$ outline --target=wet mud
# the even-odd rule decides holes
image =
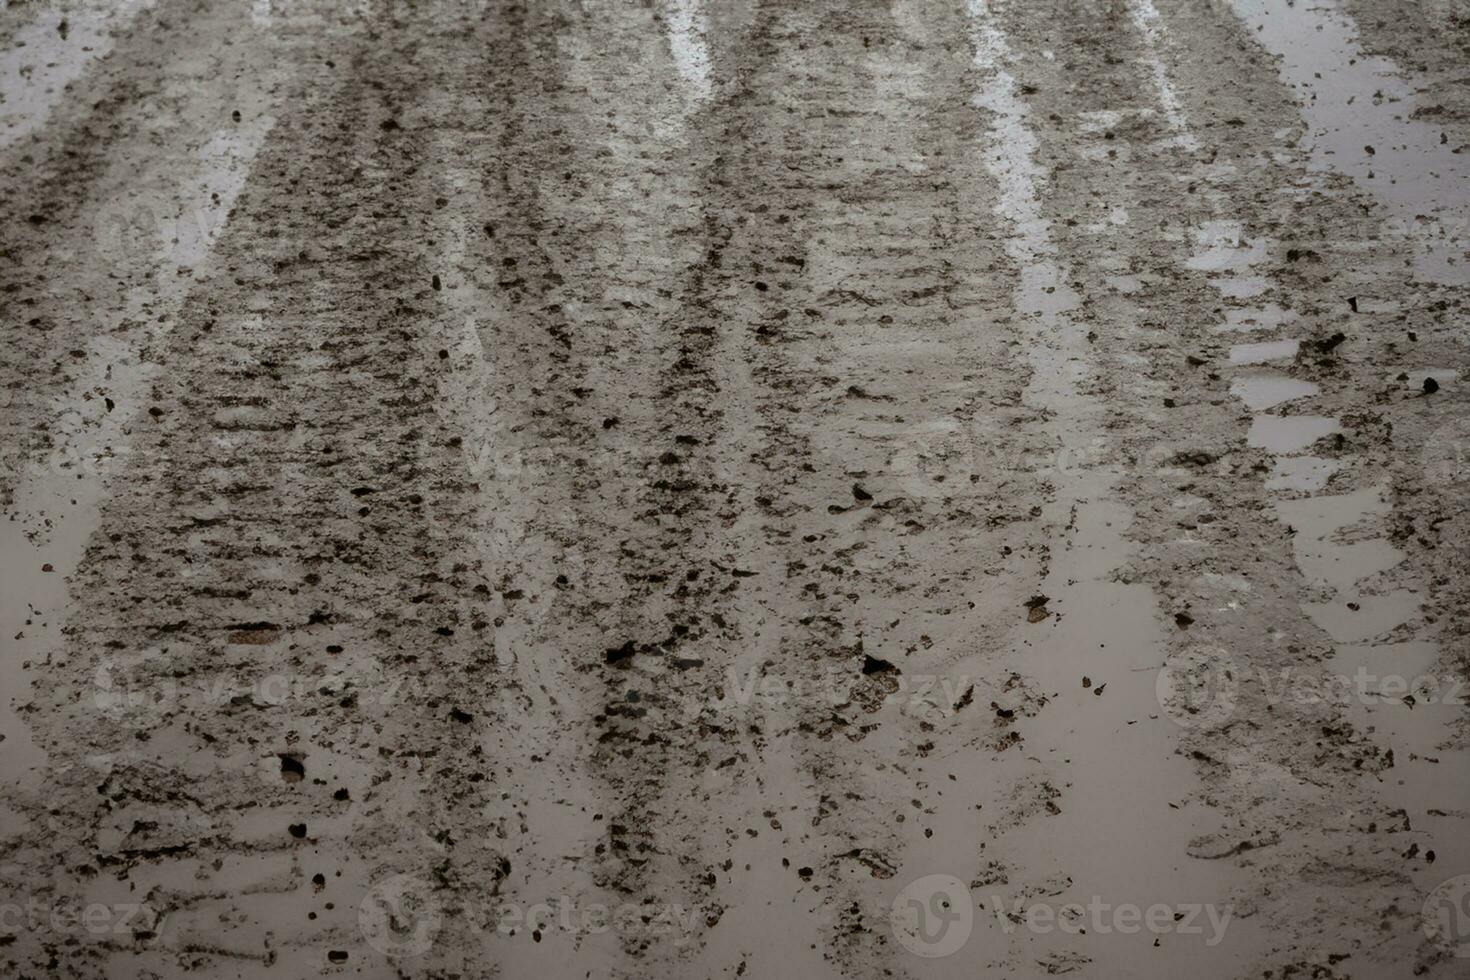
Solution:
[[[1470,552],[1467,297],[1470,286],[1470,10],[1457,0],[994,0],[425,2],[29,0],[0,10],[0,197],[7,213],[0,310],[0,975],[62,977],[1461,977],[1470,953],[1470,759],[1465,710]]]

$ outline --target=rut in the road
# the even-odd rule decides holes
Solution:
[[[0,973],[19,976],[710,977],[1236,976],[1455,975],[1455,948],[1424,931],[1429,891],[1466,873],[1465,717],[1457,704],[1283,697],[1361,666],[1459,679],[1469,621],[1463,243],[1450,233],[1470,131],[1460,68],[1466,20],[1446,16],[1415,54],[1385,0],[1001,0],[364,2],[130,0],[105,17],[62,24],[53,8],[1,11],[0,199],[11,213],[0,279],[0,597],[1,911],[104,903],[139,913],[106,937],[0,923]],[[1033,928],[1029,908],[1072,926],[1095,905],[1164,909],[1164,929]],[[959,945],[940,957],[930,927],[937,878],[974,904]],[[1216,937],[1170,930],[1180,906],[1226,912]]]

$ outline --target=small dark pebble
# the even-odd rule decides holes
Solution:
[[[285,782],[297,782],[305,778],[305,769],[304,764],[299,757],[288,753],[283,753],[279,755],[281,773]]]
[[[868,675],[898,671],[896,666],[891,662],[865,654],[863,664],[861,668],[864,675]]]

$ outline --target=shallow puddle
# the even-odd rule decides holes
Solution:
[[[1277,374],[1253,374],[1240,377],[1232,381],[1230,392],[1238,397],[1253,411],[1262,411],[1283,403],[1316,395],[1320,390],[1316,384]]]
[[[54,106],[65,97],[67,85],[81,77],[93,61],[106,55],[112,49],[116,32],[124,30],[140,11],[152,6],[154,0],[114,0],[107,4],[81,4],[77,10],[57,3],[39,11],[36,18],[16,33],[0,58],[0,150],[38,130],[45,122]]]
[[[704,37],[707,26],[703,0],[668,0],[664,14],[670,51],[675,65],[692,99],[698,103],[710,99],[713,87],[710,53]]]
[[[1432,106],[1432,95],[1420,96],[1392,61],[1363,54],[1354,20],[1332,0],[1230,0],[1235,11],[1264,49],[1281,58],[1277,63],[1283,80],[1296,91],[1309,132],[1304,139],[1314,168],[1350,176],[1384,205],[1388,221],[1362,229],[1362,238],[1384,234],[1401,239],[1414,258],[1416,273],[1434,282],[1470,282],[1465,253],[1470,232],[1470,157],[1456,152],[1439,127],[1412,117],[1416,110]]]
[[[1297,316],[1293,311],[1287,310],[1273,304],[1269,304],[1258,308],[1245,308],[1227,309],[1225,313],[1225,323],[1219,328],[1226,332],[1240,332],[1276,329],[1296,322]]]
[[[1273,475],[1265,482],[1266,489],[1270,491],[1293,491],[1309,493],[1323,489],[1334,473],[1340,469],[1342,464],[1336,460],[1305,456],[1278,458],[1274,462]]]
[[[1230,299],[1247,299],[1266,293],[1270,287],[1270,281],[1264,276],[1230,276],[1228,277],[1217,277],[1211,280],[1212,285],[1218,290],[1223,297]]]
[[[1340,431],[1337,419],[1315,416],[1286,416],[1258,415],[1254,418],[1246,439],[1250,446],[1281,454],[1291,454],[1305,449],[1324,436]]]
[[[913,976],[972,978],[979,966],[1012,958],[1014,977],[1047,976],[1085,961],[1096,976],[1180,975],[1210,964],[1243,967],[1255,941],[1250,926],[1232,927],[1224,945],[1211,948],[1195,937],[1104,937],[1080,944],[1065,928],[1048,934],[1008,929],[995,904],[1042,899],[1047,903],[1225,903],[1237,871],[1229,863],[1193,861],[1186,855],[1192,838],[1217,831],[1212,813],[1177,808],[1199,784],[1189,759],[1175,751],[1177,731],[1161,713],[1154,679],[1168,649],[1154,596],[1147,586],[1118,582],[1116,574],[1135,554],[1126,532],[1134,516],[1118,498],[1115,474],[1105,467],[1069,467],[1049,477],[1054,493],[1041,509],[1052,562],[1040,587],[1046,598],[1011,631],[1009,667],[1045,698],[1035,718],[1014,717],[1026,756],[999,755],[989,765],[955,766],[953,801],[942,804],[935,820],[949,826],[981,821],[994,840],[984,854],[1014,871],[1013,877],[977,880],[974,936],[962,954],[946,960],[912,961]],[[1033,374],[1022,400],[1049,416],[1048,439],[1080,459],[1091,459],[1108,443],[1097,399],[1084,391],[1096,366],[1068,266],[1061,260],[1042,206],[1044,172],[1034,160],[1039,147],[1021,85],[1009,72],[1015,55],[988,4],[974,0],[969,5],[982,87],[979,103],[992,112],[988,165],[1001,190],[997,212],[1014,225],[1006,250],[1022,269],[1013,304],[1022,313]],[[1203,231],[1201,264],[1222,269],[1254,260],[1254,247],[1236,245],[1238,228]],[[1117,121],[1099,112],[1087,120],[1101,127]],[[1005,814],[1030,812],[1037,812],[1010,825]]]
[[[1231,347],[1229,355],[1230,363],[1234,365],[1253,365],[1294,358],[1299,348],[1299,340],[1288,340],[1254,343],[1238,344]]]
[[[1264,262],[1268,256],[1267,244],[1261,239],[1246,237],[1241,221],[1218,219],[1209,221],[1194,232],[1196,252],[1183,263],[1187,269],[1204,272],[1236,272],[1245,270]]]

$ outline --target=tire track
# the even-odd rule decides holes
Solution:
[[[684,627],[673,618],[688,592],[666,568],[680,545],[659,514],[673,494],[662,447],[674,451],[673,429],[685,410],[666,393],[678,288],[697,246],[679,226],[684,166],[678,159],[677,129],[661,111],[682,108],[680,97],[665,98],[662,70],[673,71],[650,12],[596,5],[505,14],[515,61],[495,68],[493,86],[507,105],[499,138],[506,154],[485,190],[491,251],[508,316],[483,336],[503,379],[499,451],[520,466],[497,492],[527,495],[504,503],[524,517],[505,588],[519,595],[497,632],[497,649],[522,680],[523,701],[503,732],[514,757],[535,745],[532,764],[507,774],[523,803],[511,840],[522,855],[505,896],[517,910],[546,909],[541,930],[505,923],[491,954],[504,972],[637,970],[620,964],[665,941],[657,929],[644,924],[588,929],[588,909],[641,909],[660,924],[669,904],[685,902],[684,872],[661,866],[679,844],[678,800],[664,802],[660,783],[684,768],[669,761],[662,717],[675,701],[658,666]],[[623,72],[627,59],[662,67],[646,75]],[[570,778],[549,782],[537,773],[550,762]],[[639,664],[621,663],[607,653],[626,645]],[[515,388],[534,377],[529,398]],[[564,125],[588,138],[573,141]]]
[[[73,86],[74,98],[58,105],[43,127],[4,154],[4,199],[17,218],[8,241],[3,298],[6,341],[20,356],[4,368],[0,466],[0,502],[8,503],[27,461],[47,452],[67,451],[66,428],[54,415],[55,402],[78,372],[104,368],[87,360],[85,349],[96,333],[97,320],[128,326],[130,292],[159,276],[160,247],[176,241],[186,248],[210,234],[223,215],[213,203],[180,197],[172,181],[177,173],[187,188],[198,169],[200,146],[237,130],[245,140],[269,113],[285,79],[256,69],[252,48],[236,48],[224,42],[235,32],[256,33],[233,12],[224,8],[192,22],[202,39],[183,57],[170,57],[187,30],[179,26],[190,6],[169,2],[142,15],[130,33]],[[49,373],[21,369],[27,364],[46,364]]]
[[[456,679],[482,669],[475,634],[489,625],[473,599],[482,570],[469,565],[467,474],[434,395],[443,327],[423,258],[380,243],[426,236],[434,197],[416,122],[430,122],[424,76],[412,80],[390,66],[412,63],[424,38],[373,44],[378,30],[401,34],[404,20],[369,18],[341,76],[283,119],[265,146],[217,248],[219,258],[192,291],[173,333],[158,341],[172,370],[151,383],[152,420],[104,506],[99,533],[77,573],[67,655],[41,683],[37,736],[52,758],[52,803],[92,817],[45,850],[27,838],[10,855],[32,866],[31,894],[50,902],[143,900],[151,913],[144,929],[63,949],[57,935],[27,934],[7,951],[14,960],[63,955],[73,976],[191,967],[233,976],[315,972],[328,964],[407,953],[392,934],[358,925],[369,885],[387,869],[428,879],[476,908],[492,896],[505,867],[486,819],[495,790],[480,778],[474,714],[461,709]],[[451,933],[466,928],[461,906],[452,906],[442,926]],[[427,962],[456,962],[453,946],[442,943]],[[407,83],[388,90],[379,81],[391,68]],[[74,859],[50,868],[46,854],[58,850]]]
[[[965,727],[939,683],[921,694],[904,675],[947,676],[972,656],[984,666],[977,684],[1003,683],[966,640],[1010,598],[1003,587],[977,601],[975,555],[1008,553],[1023,536],[1015,506],[985,492],[1006,479],[986,466],[985,449],[1016,452],[1003,423],[991,431],[983,413],[1019,393],[974,391],[985,365],[1012,361],[1004,340],[977,331],[966,314],[996,301],[987,281],[997,254],[954,216],[958,204],[983,195],[968,177],[963,133],[975,124],[965,105],[967,58],[953,15],[932,23],[915,8],[863,4],[839,11],[770,4],[761,10],[748,38],[752,56],[709,125],[723,150],[710,182],[723,247],[704,287],[716,323],[733,325],[721,363],[748,363],[754,423],[735,454],[746,518],[732,529],[745,544],[739,611],[743,644],[706,719],[731,733],[744,727],[750,746],[716,766],[734,786],[751,769],[760,792],[713,828],[709,852],[727,854],[714,878],[728,908],[698,965],[720,975],[787,969],[865,976],[909,967],[892,949],[887,918],[899,869],[934,836],[928,816],[968,738],[946,745],[931,732]],[[975,847],[957,826],[948,846]]]
[[[100,329],[86,317],[69,314],[62,342],[78,345],[61,358],[68,367],[50,382],[29,386],[29,401],[41,409],[36,415],[13,403],[6,419],[44,427],[48,446],[6,482],[7,521],[0,529],[0,547],[6,555],[0,631],[7,638],[6,685],[23,707],[31,679],[25,663],[44,664],[59,654],[70,596],[66,585],[96,527],[107,481],[126,466],[134,429],[146,422],[141,404],[161,365],[147,356],[165,345],[175,317],[194,281],[195,269],[204,265],[273,120],[269,112],[285,73],[264,76],[213,95],[225,102],[252,107],[251,116],[221,129],[209,129],[198,111],[172,121],[173,127],[191,134],[182,140],[193,151],[162,159],[101,167],[96,184],[128,187],[130,214],[148,216],[145,223],[128,220],[108,230],[79,213],[32,258],[37,282],[63,281],[79,268],[75,248],[92,261],[102,254],[123,256],[115,307],[98,302],[97,312],[110,326]],[[44,774],[45,757],[32,741],[21,716],[7,703],[0,711],[8,769],[19,778],[13,789],[35,793]],[[68,288],[44,287],[19,301],[46,322],[73,304]],[[193,85],[202,63],[176,63],[162,87]],[[237,68],[242,59],[215,49],[203,53]],[[55,200],[61,185],[40,191],[41,200]],[[58,275],[48,266],[70,266]],[[169,166],[167,186],[160,170]]]
[[[1344,704],[1289,695],[1356,667],[1463,677],[1464,575],[1463,289],[1415,277],[1395,213],[1438,235],[1455,202],[1420,220],[1411,177],[1434,96],[1399,86],[1357,120],[1308,104],[1333,156],[1299,145],[1299,107],[1251,31],[1258,2],[853,3],[555,0],[549,4],[162,0],[25,90],[43,97],[0,156],[14,226],[1,293],[10,359],[0,367],[6,683],[20,709],[0,712],[5,757],[33,778],[0,806],[1,909],[108,910],[106,928],[0,921],[0,971],[25,976],[846,976],[1346,974],[1397,969],[1452,976],[1454,949],[1424,936],[1430,890],[1462,870],[1464,717],[1428,699]],[[1092,904],[1229,908],[1219,946],[1175,930],[1033,929],[1016,910]],[[1302,78],[1324,103],[1382,64],[1338,65],[1370,47],[1331,6],[1271,13],[1338,45],[1329,85]],[[1368,123],[1398,113],[1371,161],[1333,167]],[[937,878],[974,904],[954,950],[949,941]],[[60,35],[49,8],[30,36]]]
[[[1373,195],[1396,234],[1412,245],[1415,274],[1433,283],[1470,284],[1466,240],[1470,225],[1470,206],[1464,190],[1470,182],[1470,162],[1443,138],[1441,129],[1417,114],[1426,107],[1392,61],[1363,54],[1355,21],[1337,3],[1291,4],[1272,0],[1232,0],[1231,6],[1258,42],[1277,58],[1283,81],[1298,91],[1303,119],[1308,126],[1311,168],[1345,174]]]
[[[82,3],[75,11],[61,8],[38,11],[37,16],[5,38],[8,48],[0,59],[0,91],[4,91],[0,107],[0,152],[30,137],[45,125],[54,107],[64,99],[70,85],[82,77],[97,59],[107,56],[119,34],[127,32],[136,16],[153,6],[153,0],[120,0],[114,3],[93,7]]]
[[[1230,43],[1201,30],[1201,17],[1170,9],[1169,16],[1182,19],[1181,32],[1165,34],[1157,14],[1140,18],[1145,72],[1155,76],[1162,61],[1186,95],[1155,88],[1158,104],[1193,100],[1185,110],[1162,113],[1178,145],[1181,126],[1189,134],[1191,114],[1204,121],[1196,144],[1204,149],[1184,175],[1181,203],[1205,220],[1194,229],[1195,252],[1171,271],[1146,254],[1128,283],[1135,292],[1142,282],[1151,322],[1204,325],[1219,338],[1191,326],[1181,342],[1197,346],[1200,357],[1226,354],[1217,347],[1230,334],[1306,335],[1301,341],[1243,344],[1230,348],[1228,362],[1247,364],[1254,358],[1279,360],[1270,370],[1237,367],[1207,373],[1211,396],[1203,402],[1176,394],[1204,369],[1172,365],[1155,357],[1150,371],[1178,381],[1169,392],[1197,433],[1194,446],[1239,473],[1243,463],[1276,475],[1238,500],[1223,485],[1205,492],[1209,524],[1169,522],[1189,529],[1168,546],[1167,578],[1195,577],[1195,587],[1171,589],[1193,618],[1188,631],[1218,641],[1216,663],[1203,665],[1217,701],[1223,692],[1232,703],[1182,718],[1193,731],[1187,737],[1207,758],[1200,770],[1211,786],[1222,786],[1219,760],[1224,760],[1235,786],[1254,782],[1276,785],[1276,797],[1269,812],[1255,803],[1235,804],[1230,793],[1218,793],[1222,808],[1260,829],[1238,837],[1263,836],[1277,841],[1282,861],[1308,870],[1278,879],[1253,881],[1239,893],[1272,896],[1272,918],[1277,936],[1296,936],[1298,945],[1283,942],[1274,960],[1303,969],[1345,942],[1307,897],[1314,888],[1351,890],[1353,901],[1382,912],[1364,918],[1394,931],[1388,943],[1410,942],[1418,916],[1397,916],[1396,908],[1414,909],[1423,900],[1406,891],[1405,858],[1438,843],[1415,831],[1426,822],[1422,813],[1411,822],[1372,783],[1396,766],[1383,741],[1396,742],[1404,759],[1401,721],[1321,696],[1296,697],[1329,689],[1334,678],[1352,673],[1341,660],[1320,655],[1319,627],[1297,605],[1302,550],[1349,559],[1383,551],[1369,540],[1337,553],[1308,520],[1282,517],[1293,546],[1261,548],[1236,531],[1271,499],[1319,488],[1328,481],[1365,490],[1338,501],[1374,496],[1372,467],[1357,472],[1330,440],[1313,444],[1314,456],[1293,456],[1319,434],[1324,418],[1300,414],[1302,400],[1357,403],[1351,417],[1363,422],[1361,397],[1342,397],[1374,386],[1351,355],[1323,358],[1316,351],[1327,331],[1349,325],[1324,307],[1322,293],[1414,294],[1415,287],[1398,281],[1404,276],[1393,236],[1367,236],[1356,204],[1299,189],[1317,184],[1288,148],[1293,111],[1288,100],[1260,93],[1273,83],[1247,48],[1239,59],[1255,74],[1242,98],[1248,117],[1219,127],[1236,105],[1217,106],[1190,69],[1206,51],[1230,49]],[[1372,834],[1343,858],[1333,838],[1321,836],[1343,813],[1353,814],[1342,833]],[[1229,421],[1206,406],[1224,404],[1214,392],[1229,384],[1231,394],[1259,414]],[[1363,580],[1364,590],[1414,588],[1403,569]],[[1151,488],[1143,477],[1138,500],[1163,500],[1172,476],[1160,467]],[[1453,804],[1438,799],[1442,791],[1415,791],[1421,806],[1453,813]],[[1323,773],[1324,764],[1356,768],[1361,774],[1330,780]],[[1420,713],[1415,719],[1420,746],[1433,742],[1423,737],[1437,722]],[[1417,870],[1428,889],[1449,871]],[[1276,504],[1298,515],[1314,509],[1308,501]],[[1262,165],[1261,145],[1277,144],[1270,165]],[[1370,299],[1352,300],[1351,313],[1369,310]],[[1321,732],[1326,738],[1282,736],[1280,732]],[[1136,219],[1155,216],[1143,207],[1130,205]],[[1185,676],[1185,661],[1171,661],[1175,677]],[[1159,352],[1178,365],[1178,346]],[[1350,284],[1336,271],[1359,267]],[[1409,669],[1412,658],[1398,658],[1398,669]],[[1154,282],[1169,283],[1167,294],[1152,288]],[[1380,731],[1365,741],[1352,733]],[[1286,242],[1269,231],[1286,228]]]
[[[1073,91],[1067,101],[1072,118],[1103,127],[1113,116],[1090,108],[1096,91],[1117,107],[1138,80],[1116,78],[1107,60],[1099,66],[1088,38],[1115,37],[1113,9],[1071,9],[1067,22],[1050,22],[1051,10],[970,3],[982,105],[993,111],[987,167],[1002,187],[996,213],[1010,227],[1007,248],[1020,273],[1013,300],[1035,375],[1024,396],[1047,420],[1032,460],[1052,490],[1041,515],[1048,546],[1041,624],[1016,627],[1011,636],[1011,664],[1043,698],[1036,722],[1017,724],[1031,746],[1027,758],[1044,762],[1011,769],[990,797],[1001,893],[1013,900],[1086,905],[1222,903],[1229,883],[1217,871],[1186,863],[1189,838],[1214,823],[1209,813],[1181,815],[1177,807],[1198,785],[1175,751],[1174,733],[1158,717],[1151,668],[1162,660],[1168,644],[1157,599],[1127,573],[1140,554],[1134,505],[1122,486],[1120,464],[1138,408],[1115,381],[1131,340],[1112,325],[1138,316],[1120,302],[1102,319],[1094,283],[1122,269],[1095,266],[1079,239],[1108,240],[1134,220],[1129,210],[1095,199],[1070,212],[1055,205],[1059,189],[1076,180],[1106,184],[1115,154],[1088,155],[1075,178],[1057,160],[1053,126],[1077,141],[1064,116],[1036,111],[1026,95],[1042,89],[1031,34],[1062,26],[1072,60],[1062,70],[1086,73],[1089,91]],[[1029,976],[1082,966],[1106,976],[1181,969],[1223,956],[1198,938],[1180,934],[1154,943],[1099,930],[1098,939],[1081,945],[1058,933],[1027,935],[988,921],[990,949],[1009,947],[1014,968]]]

